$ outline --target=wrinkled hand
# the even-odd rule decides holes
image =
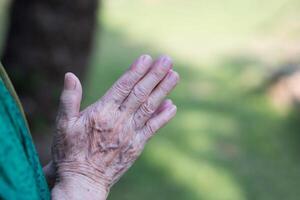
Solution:
[[[60,107],[57,122],[57,127],[52,150],[53,160],[57,175],[57,182],[63,182],[80,176],[79,180],[83,180],[97,187],[107,190],[115,183],[134,162],[141,153],[147,141],[152,137],[154,133],[169,121],[176,114],[176,107],[171,100],[164,100],[166,96],[176,85],[179,80],[178,74],[172,70],[172,63],[169,57],[163,56],[153,62],[150,56],[144,55],[135,61],[129,69],[107,92],[101,99],[80,112],[80,108],[82,93],[82,88],[80,82],[76,76],[71,73],[67,73],[65,77],[64,89],[61,96]]]

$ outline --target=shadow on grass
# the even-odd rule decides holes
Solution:
[[[164,129],[151,141],[142,157],[118,184],[113,188],[110,199],[122,199],[127,200],[146,199],[210,199],[214,200],[223,199],[237,200],[248,199],[268,200],[297,199],[300,195],[298,187],[300,183],[300,163],[298,158],[299,146],[299,116],[293,115],[287,118],[282,118],[273,111],[263,93],[256,93],[250,92],[253,85],[248,84],[254,77],[262,75],[259,67],[252,67],[258,65],[255,60],[244,58],[225,59],[217,66],[211,66],[211,68],[187,67],[184,62],[175,59],[175,67],[181,76],[181,83],[171,97],[178,106],[178,114],[174,121]],[[147,52],[151,48],[137,44],[120,34],[111,30],[105,30],[102,34],[103,38],[99,41],[101,48],[95,51],[101,55],[94,55],[94,61],[86,82],[86,105],[94,101],[105,92],[127,67],[132,60],[143,52]],[[157,52],[149,51],[157,56]]]

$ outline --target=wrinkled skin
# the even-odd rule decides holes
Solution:
[[[66,73],[64,87],[61,97],[59,113],[57,119],[57,128],[54,138],[52,150],[53,162],[56,173],[56,185],[60,185],[63,190],[58,189],[54,189],[55,194],[52,194],[53,199],[59,198],[57,191],[68,193],[68,187],[74,182],[79,185],[69,187],[75,189],[81,187],[79,182],[84,180],[85,185],[90,185],[91,189],[87,187],[87,191],[95,191],[100,188],[107,193],[112,185],[121,177],[140,155],[147,141],[152,137],[155,132],[166,124],[169,120],[173,118],[176,112],[176,107],[171,100],[164,100],[167,94],[175,87],[179,80],[179,76],[172,68],[172,63],[169,57],[163,55],[153,63],[151,56],[143,55],[135,61],[129,69],[112,87],[103,97],[96,102],[80,112],[80,106],[82,91],[80,82],[74,74],[70,73]],[[63,194],[64,199],[74,199],[74,195]],[[70,179],[74,179],[74,181],[66,181]],[[106,199],[106,195],[102,199]]]

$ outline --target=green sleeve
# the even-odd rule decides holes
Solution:
[[[14,98],[1,77],[0,80],[0,199],[9,200],[19,199],[22,200],[50,199],[50,196],[46,181],[34,146],[32,140],[30,133],[25,120],[15,98]]]

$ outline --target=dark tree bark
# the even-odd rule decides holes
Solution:
[[[48,125],[53,122],[56,114],[58,98],[62,85],[63,76],[65,72],[70,71],[74,72],[79,78],[83,78],[87,67],[91,51],[96,22],[97,0],[13,0],[10,8],[9,25],[6,42],[2,57],[2,61],[19,95],[30,123],[33,133],[36,125]]]

